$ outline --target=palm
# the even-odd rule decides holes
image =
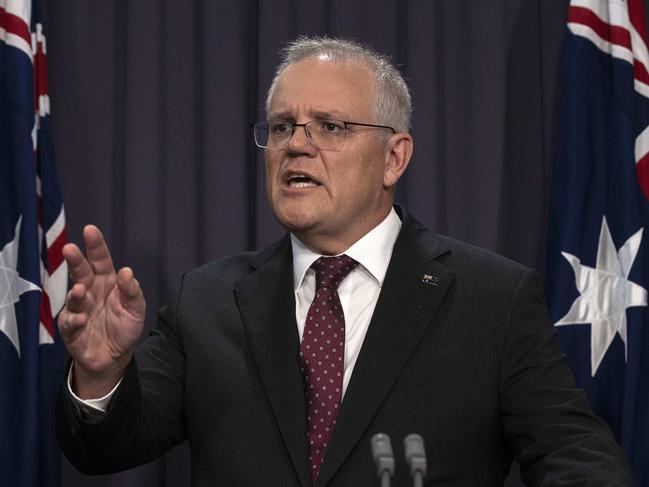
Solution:
[[[93,285],[87,292],[87,305],[88,321],[86,327],[68,343],[71,353],[73,349],[78,352],[73,354],[78,357],[93,357],[92,363],[83,364],[92,369],[102,368],[126,353],[136,342],[141,332],[143,317],[139,313],[127,310],[121,301],[116,276],[102,277],[96,277]]]
[[[145,305],[143,295],[129,269],[122,269],[119,276],[114,270],[109,251],[99,231],[91,227],[84,233],[87,246],[87,259],[76,246],[71,245],[65,248],[65,255],[70,267],[71,276],[75,284],[68,296],[68,301],[59,319],[62,335],[71,356],[86,370],[101,373],[108,370],[125,357],[129,357],[142,331],[145,309]]]

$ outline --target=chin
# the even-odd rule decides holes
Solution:
[[[299,209],[291,211],[284,211],[275,209],[275,214],[278,221],[283,227],[292,232],[303,232],[308,230],[316,224],[314,217],[307,212],[301,211]]]
[[[303,234],[311,230],[315,227],[315,223],[311,222],[307,220],[291,219],[278,219],[280,224],[287,230],[295,234]]]

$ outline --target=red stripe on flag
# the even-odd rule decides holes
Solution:
[[[37,45],[37,52],[35,56],[34,62],[36,74],[35,79],[37,84],[36,91],[36,100],[38,100],[38,96],[44,95],[48,94],[47,65],[47,58],[43,51],[42,47],[42,43],[39,42]]]
[[[630,20],[635,29],[639,34],[642,38],[646,46],[648,40],[645,21],[644,5],[642,0],[628,0],[628,7]]]
[[[63,261],[62,247],[66,244],[67,240],[66,231],[64,227],[61,232],[48,248],[47,252],[47,256],[48,262],[47,261],[48,273],[51,275],[56,271]]]
[[[20,17],[6,12],[4,8],[0,7],[0,28],[2,28],[9,33],[16,35],[22,38],[31,46],[31,36],[29,26]]]
[[[646,153],[636,164],[636,173],[639,184],[644,194],[646,199],[649,200],[649,153]]]
[[[601,38],[610,43],[616,45],[632,50],[632,45],[631,36],[628,30],[619,26],[614,26],[600,19],[594,12],[587,8],[582,7],[570,6],[568,16],[568,22],[580,24],[589,27],[598,34]],[[638,25],[644,25],[644,14],[642,5],[633,5],[634,2],[629,2],[629,13],[633,25],[640,34],[646,46],[646,36],[645,29],[638,30]],[[636,59],[634,59],[634,78],[646,84],[649,84],[649,72],[646,66]]]
[[[622,27],[609,24],[600,19],[594,12],[589,9],[582,7],[570,6],[568,14],[568,22],[581,24],[591,28],[594,31],[603,39],[609,42],[626,48],[631,50],[631,37],[629,31]]]
[[[646,66],[636,59],[634,59],[634,78],[644,83],[649,85],[649,73],[647,70]]]
[[[40,307],[40,321],[44,326],[48,332],[51,337],[54,338],[54,326],[49,297],[46,292],[43,291],[41,294]]]
[[[644,6],[642,0],[628,0],[628,7],[630,20],[634,28],[638,33],[641,38],[646,50],[648,40],[646,28]],[[634,68],[635,78],[644,83],[649,85],[649,73],[646,66],[634,59]]]

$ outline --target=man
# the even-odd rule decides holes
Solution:
[[[66,454],[85,473],[106,473],[153,460],[173,445],[190,439],[193,485],[345,486],[377,484],[369,438],[381,431],[398,440],[415,431],[425,439],[429,468],[426,485],[502,485],[513,456],[520,462],[524,480],[530,485],[631,485],[626,461],[606,426],[594,417],[554,344],[537,274],[501,257],[429,232],[393,203],[395,185],[406,169],[414,146],[409,132],[410,98],[402,78],[386,59],[355,43],[324,38],[302,38],[289,45],[267,96],[267,121],[255,125],[255,142],[265,149],[268,199],[277,217],[290,233],[270,248],[212,263],[184,275],[145,345],[141,360],[134,360],[135,343],[141,333],[145,306],[141,290],[129,267],[115,273],[106,244],[96,227],[84,229],[87,257],[73,244],[64,249],[74,283],[58,322],[73,362],[58,405],[59,435]],[[395,485],[410,485],[406,462],[397,461]],[[396,458],[404,458],[399,442],[394,442]]]

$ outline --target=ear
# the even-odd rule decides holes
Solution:
[[[398,133],[391,136],[388,140],[385,150],[385,158],[383,184],[386,189],[394,187],[408,166],[413,150],[413,139],[411,135],[407,133]]]

